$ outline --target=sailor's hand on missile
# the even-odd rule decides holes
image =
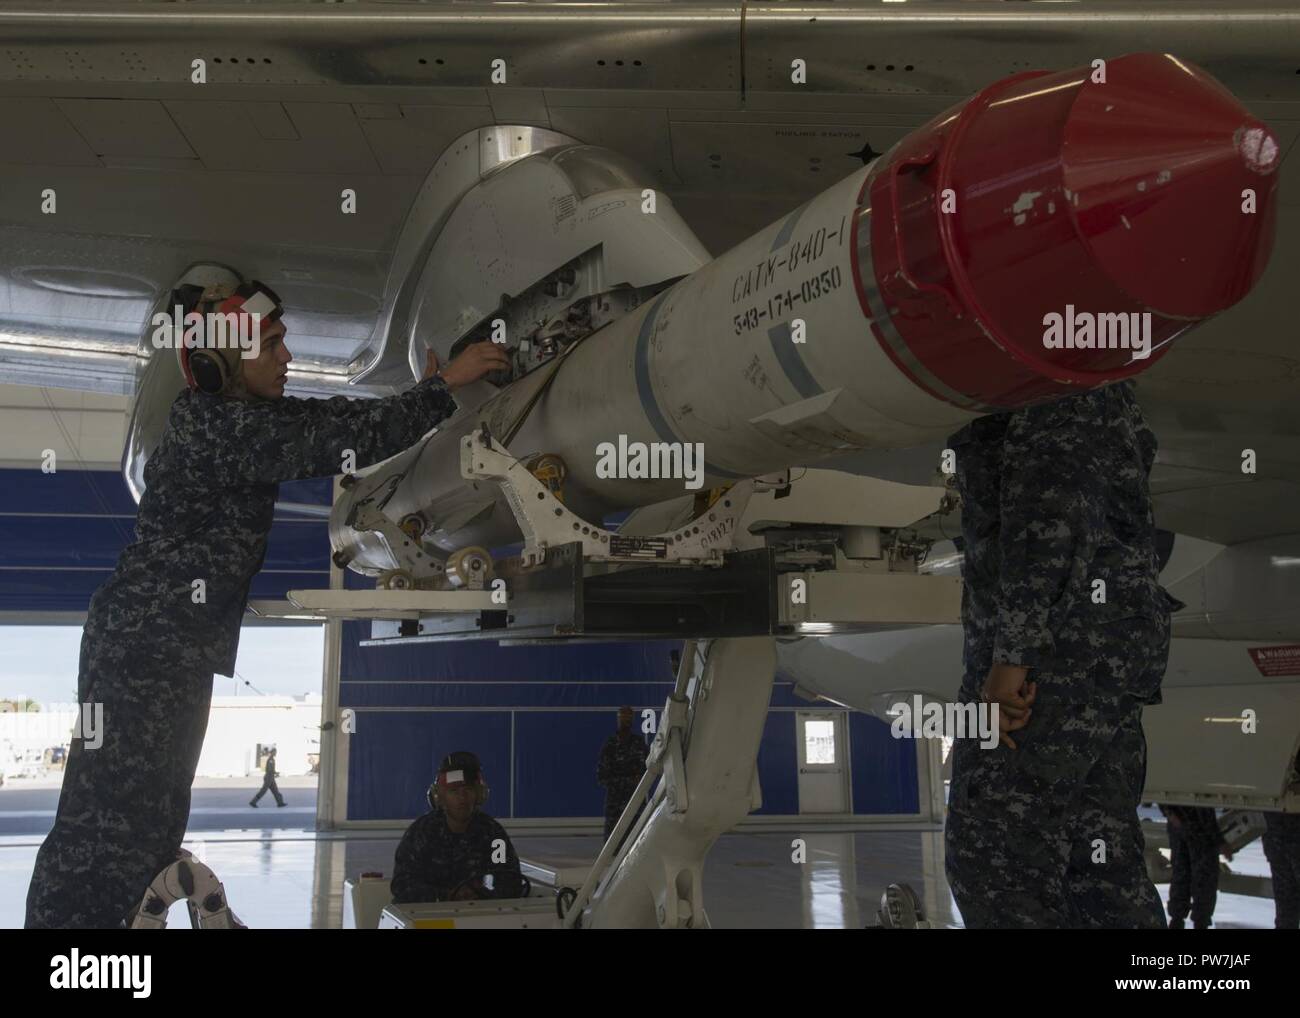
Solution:
[[[998,719],[1000,742],[1012,750],[1017,748],[1008,733],[1022,729],[1028,724],[1032,713],[1032,705],[1036,697],[1036,683],[1027,681],[1028,667],[1001,664],[994,664],[983,685],[982,698],[984,702],[998,705]]]
[[[432,349],[428,351],[425,379],[432,374],[440,374],[450,391],[475,381],[492,372],[511,369],[511,363],[503,345],[485,339],[467,347],[444,368],[439,371],[437,358]]]

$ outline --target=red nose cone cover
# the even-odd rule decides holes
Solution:
[[[1112,64],[1104,83],[1085,81],[1066,121],[1062,154],[1064,186],[1073,194],[1072,211],[1077,227],[1100,266],[1120,288],[1152,310],[1168,316],[1198,318],[1220,312],[1243,298],[1264,271],[1271,248],[1276,214],[1274,200],[1282,154],[1273,132],[1246,112],[1231,94],[1202,70],[1168,55],[1138,54]]]
[[[1048,74],[1029,72],[1004,79],[908,136],[871,169],[853,225],[853,252],[859,299],[876,338],[901,372],[935,397],[978,412],[1024,406],[1137,374],[1155,363],[1185,329],[1239,301],[1260,277],[1272,247],[1280,151],[1273,135],[1209,75],[1166,54],[1137,54],[1109,60],[1101,67]]]

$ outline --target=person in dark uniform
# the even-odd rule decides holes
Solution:
[[[271,791],[276,801],[277,807],[285,807],[286,803],[279,791],[275,780],[277,773],[275,766],[276,748],[271,748],[268,754],[265,766],[263,783],[261,788],[250,801],[250,806],[256,808],[260,799],[267,791]]]
[[[1182,929],[1190,911],[1195,929],[1208,929],[1211,924],[1217,897],[1219,874],[1218,858],[1221,853],[1231,860],[1231,854],[1221,835],[1216,811],[1212,808],[1158,804],[1167,819],[1172,871],[1168,899],[1169,929]]]
[[[523,885],[519,861],[505,828],[481,809],[489,792],[480,764],[474,753],[462,751],[446,756],[428,793],[431,810],[411,823],[396,850],[391,888],[394,904],[520,897]]]
[[[136,541],[123,550],[113,574],[91,599],[81,645],[78,699],[103,705],[103,743],[93,750],[73,739],[55,822],[38,853],[27,901],[27,928],[117,928],[139,903],[153,876],[176,860],[188,819],[191,786],[207,725],[214,672],[232,676],[249,585],[262,564],[280,481],[337,475],[349,450],[358,468],[384,460],[411,446],[457,409],[451,391],[507,364],[504,352],[489,342],[472,345],[439,373],[432,355],[423,380],[402,394],[374,400],[289,398],[283,395],[290,360],[279,297],[257,281],[230,291],[176,292],[176,300],[197,311],[240,315],[261,339],[252,358],[204,333],[195,349],[177,348],[189,387],[175,399],[161,440],[144,468],[146,486],[136,517]]]
[[[1266,831],[1262,838],[1263,849],[1270,866],[1275,904],[1275,929],[1300,929],[1300,814],[1268,811],[1264,813]],[[1288,791],[1295,792],[1300,781],[1300,755],[1293,763]]]
[[[605,813],[604,836],[607,841],[645,772],[647,749],[643,737],[632,728],[634,713],[631,707],[625,706],[618,711],[616,733],[608,738],[602,747],[597,770],[598,783],[605,789]]]
[[[1137,808],[1145,780],[1146,748],[1141,722],[1143,705],[1158,703],[1168,655],[1171,608],[1183,607],[1159,586],[1154,524],[1148,482],[1157,444],[1139,409],[1132,383],[1124,382],[1025,409],[978,418],[949,439],[962,506],[964,674],[959,700],[998,706],[1001,744],[985,751],[970,737],[955,741],[945,841],[947,878],[967,928],[1165,928],[1163,908],[1145,867]]]
[[[1275,904],[1275,929],[1300,929],[1300,814],[1269,811],[1264,813],[1266,829],[1262,839],[1264,852],[1270,866]]]

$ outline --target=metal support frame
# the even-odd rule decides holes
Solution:
[[[643,779],[564,918],[565,926],[653,928],[707,928],[702,882],[704,859],[714,843],[755,807],[755,768],[775,675],[775,641],[770,637],[748,637],[686,643],[674,693],[668,698]],[[649,786],[657,780],[654,794],[634,825],[632,819]]]
[[[341,673],[343,620],[339,617],[324,620],[323,631],[324,646],[322,686],[322,707],[317,805],[317,826],[323,830],[334,830],[346,821],[347,781],[349,739],[341,729]],[[343,569],[331,561],[329,587],[330,592],[342,592],[344,588]],[[336,477],[333,484],[333,500],[337,501],[341,489],[340,480]]]
[[[762,635],[813,636],[871,631],[878,628],[953,623],[959,620],[960,581],[953,577],[846,570],[784,572],[772,547],[726,552],[716,567],[682,562],[637,561],[610,568],[608,562],[586,560],[579,541],[546,548],[544,562],[525,568],[507,559],[496,571],[507,587],[501,595],[485,590],[293,590],[283,602],[253,601],[249,606],[261,617],[373,619],[371,644],[471,639],[601,638],[606,639],[718,638]],[[794,584],[801,583],[799,600],[793,596]]]
[[[376,505],[372,497],[357,504],[348,522],[355,530],[375,532],[382,538],[398,565],[397,569],[410,573],[414,579],[444,574],[446,558],[429,550],[417,539],[407,534]]]
[[[732,546],[733,538],[752,494],[767,484],[761,479],[744,480],[731,487],[704,515],[676,529],[657,535],[629,537],[590,523],[571,511],[517,459],[490,434],[485,426],[461,439],[461,473],[465,478],[495,481],[500,487],[524,535],[525,543],[519,559],[525,567],[544,563],[547,549],[577,542],[586,561],[633,562],[653,561],[716,566],[722,564],[722,554]]]

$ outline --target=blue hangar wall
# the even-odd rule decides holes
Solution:
[[[86,612],[92,594],[108,579],[122,550],[135,539],[136,505],[119,471],[86,471],[62,468],[48,474],[38,470],[0,469],[0,613],[24,613],[47,612]],[[252,583],[251,599],[281,599],[287,590],[329,585],[328,532],[321,519],[276,511],[264,566]],[[281,500],[328,505],[332,496],[332,478],[281,484]]]
[[[424,812],[424,793],[442,755],[459,747],[478,751],[494,790],[488,811],[503,817],[597,817],[603,814],[602,792],[595,780],[596,757],[622,703],[659,712],[673,685],[668,655],[677,642],[502,647],[486,642],[360,648],[370,624],[358,622],[344,625],[341,705],[357,710],[357,732],[350,737],[348,815],[352,820],[405,820]],[[0,470],[0,610],[16,621],[33,612],[84,613],[95,590],[108,578],[122,549],[134,539],[135,504],[117,471]],[[891,739],[886,725],[859,712],[848,712],[853,812],[860,814],[914,813],[918,810],[914,743]],[[327,586],[329,545],[324,521],[277,512],[264,567],[252,584],[252,598],[280,598],[289,589]],[[766,815],[798,813],[795,709],[810,709],[779,675],[758,761]],[[282,484],[282,500],[328,505],[331,479]],[[366,585],[366,580],[348,572],[348,587]]]
[[[603,816],[603,792],[596,780],[596,764],[603,741],[615,730],[617,708],[626,703],[638,711],[649,707],[658,715],[674,686],[669,654],[681,641],[502,646],[486,641],[360,647],[370,634],[370,623],[355,620],[343,625],[340,706],[355,711],[355,732],[349,736],[347,816],[350,821],[407,820],[427,810],[426,791],[444,755],[462,749],[478,753],[492,792],[486,811],[501,818],[586,818]],[[892,738],[887,724],[859,712],[846,710],[853,811],[856,815],[918,812],[916,743]],[[778,675],[758,760],[764,815],[798,814],[796,710],[824,709],[793,696],[793,683]],[[365,581],[348,573],[349,588]]]

